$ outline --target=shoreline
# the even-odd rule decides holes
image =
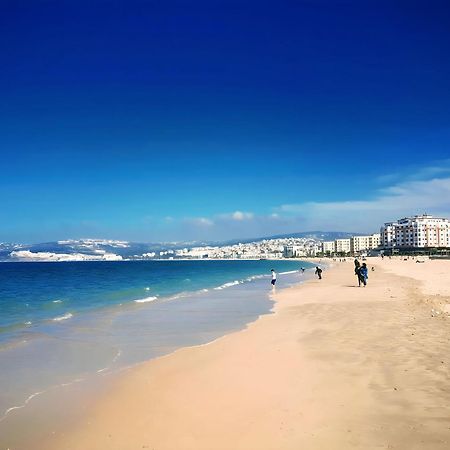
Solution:
[[[449,362],[446,358],[450,322],[444,312],[434,316],[430,308],[436,304],[425,297],[446,295],[450,304],[450,282],[441,279],[440,285],[430,274],[443,278],[433,262],[416,266],[398,261],[382,261],[369,258],[369,266],[374,265],[367,288],[346,289],[355,287],[352,262],[338,263],[324,271],[324,281],[315,279],[276,292],[271,315],[262,315],[242,329],[223,335],[208,343],[180,348],[169,354],[142,363],[114,377],[82,415],[36,447],[44,449],[131,449],[140,448],[171,449],[340,449],[355,448],[446,449],[450,438],[450,429],[441,423],[450,420]],[[450,263],[440,268],[448,274]],[[426,286],[421,279],[430,280]]]
[[[33,423],[36,416],[46,415],[55,418],[55,423],[48,419],[43,426],[48,432],[57,430],[61,428],[60,418],[54,413],[64,406],[58,396],[68,399],[66,404],[75,403],[74,412],[68,411],[64,413],[68,417],[61,422],[72,423],[78,416],[77,410],[84,412],[85,407],[80,400],[84,398],[87,404],[91,404],[97,396],[96,389],[91,388],[96,385],[100,391],[106,389],[111,380],[124,375],[128,370],[132,370],[140,365],[172,354],[183,348],[203,347],[225,336],[245,328],[260,317],[272,313],[273,305],[270,289],[265,288],[268,276],[259,275],[248,279],[249,283],[240,283],[228,289],[213,290],[208,294],[201,290],[192,292],[190,296],[184,298],[179,302],[166,304],[163,300],[157,308],[167,310],[172,318],[177,317],[177,309],[187,310],[186,313],[208,314],[206,309],[200,305],[214,292],[214,299],[208,308],[217,316],[217,320],[209,313],[212,325],[203,330],[201,323],[197,335],[175,345],[172,336],[166,347],[152,356],[117,367],[112,367],[106,371],[102,365],[90,375],[86,373],[73,380],[64,380],[47,388],[38,388],[27,393],[23,400],[10,405],[0,421],[1,434],[0,445],[12,448],[29,448],[35,442],[33,434],[38,442],[45,432],[35,428]],[[283,281],[289,285],[294,282],[304,281],[299,271],[279,272],[284,274]],[[129,313],[147,311],[148,320],[153,314],[151,310],[143,309],[139,306],[132,306],[121,313]],[[22,441],[19,435],[23,426],[35,430],[29,432],[31,440],[27,438]],[[104,310],[95,313],[104,317]],[[149,320],[150,327],[154,326],[154,320]],[[251,301],[249,305],[245,307],[246,299]],[[152,346],[145,351],[152,353]],[[140,320],[146,323],[145,317]],[[187,339],[185,333],[182,339]],[[94,397],[86,399],[87,395]],[[181,328],[187,330],[186,325]],[[108,310],[114,311],[111,306]],[[222,284],[217,288],[223,288]],[[75,324],[76,329],[80,325]],[[260,310],[259,314],[253,315]]]

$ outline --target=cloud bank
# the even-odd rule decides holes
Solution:
[[[192,218],[184,222],[185,226],[183,231],[194,239],[225,239],[239,237],[250,237],[313,230],[327,230],[369,233],[377,232],[384,222],[394,220],[406,216],[425,213],[441,216],[450,217],[450,179],[448,167],[422,168],[419,177],[416,173],[407,180],[379,190],[371,199],[327,202],[303,202],[274,206],[268,214],[259,215],[252,212],[235,211],[210,217]],[[432,179],[421,179],[425,175],[434,175]],[[448,175],[438,178],[437,174]]]

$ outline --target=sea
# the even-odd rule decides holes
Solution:
[[[27,411],[36,399],[52,391],[83,382],[88,379],[119,371],[144,361],[170,353],[181,347],[208,343],[232,331],[241,329],[261,315],[270,313],[273,305],[270,269],[274,269],[278,274],[276,290],[301,282],[313,274],[313,264],[305,261],[291,260],[175,260],[169,261],[55,262],[0,262],[0,387],[0,433],[11,419],[25,427],[30,416]]]

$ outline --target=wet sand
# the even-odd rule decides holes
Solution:
[[[367,288],[358,288],[352,262],[338,263],[331,269],[325,270],[321,281],[315,279],[298,286],[276,292],[274,314],[262,317],[242,331],[232,333],[207,345],[181,349],[167,356],[145,363],[118,376],[83,417],[35,447],[49,449],[196,449],[252,449],[428,449],[450,449],[450,319],[445,311],[450,301],[450,261],[428,261],[419,265],[415,261],[368,259],[368,265],[376,268],[370,274]]]

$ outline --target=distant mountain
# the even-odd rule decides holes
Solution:
[[[164,257],[168,257],[177,249],[211,245],[216,246],[232,245],[239,243],[259,242],[264,240],[290,238],[309,238],[324,241],[350,237],[359,233],[312,231],[306,232],[292,233],[245,239],[236,239],[227,241],[207,242],[194,241],[184,242],[152,243],[136,243],[125,241],[98,239],[87,239],[65,240],[35,244],[0,243],[0,261],[71,261],[104,260],[141,259],[147,257],[159,256],[159,252],[168,252]]]

